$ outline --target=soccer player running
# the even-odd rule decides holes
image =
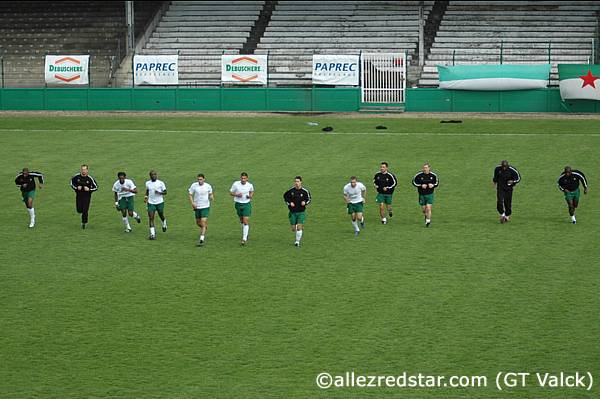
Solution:
[[[253,184],[248,181],[248,175],[246,172],[242,172],[240,176],[240,180],[234,182],[230,189],[230,194],[234,200],[234,205],[242,227],[242,236],[241,245],[245,245],[248,241],[249,227],[249,217],[251,216],[252,206],[251,200],[252,201],[254,194],[254,189]]]
[[[162,223],[162,231],[166,233],[167,227],[167,222],[164,213],[164,198],[167,194],[167,191],[165,183],[157,178],[158,176],[156,171],[152,170],[149,172],[150,180],[145,183],[146,191],[144,201],[146,202],[149,221],[150,235],[148,239],[151,240],[156,240],[155,221],[155,215],[157,212]]]
[[[520,174],[517,169],[510,165],[507,160],[502,160],[500,165],[495,168],[493,178],[493,182],[497,190],[497,210],[500,215],[500,223],[507,223],[510,219],[512,212],[512,202],[513,188],[520,182],[521,178]]]
[[[21,173],[18,174],[15,179],[15,184],[20,188],[22,199],[26,207],[30,217],[30,221],[29,228],[33,228],[35,225],[35,211],[33,203],[36,193],[36,184],[35,179],[37,178],[39,182],[39,188],[41,189],[44,183],[43,174],[39,172],[29,171],[29,168],[23,168]]]
[[[290,221],[291,229],[295,234],[295,240],[294,245],[299,248],[303,232],[303,227],[306,217],[305,210],[306,212],[306,207],[311,201],[311,196],[309,191],[302,186],[302,176],[296,176],[294,180],[294,186],[283,194],[283,198],[287,205],[289,210],[288,216]]]
[[[197,181],[192,184],[188,190],[190,203],[195,213],[196,222],[201,230],[199,239],[196,246],[203,246],[205,242],[205,236],[207,228],[207,219],[209,215],[211,203],[214,201],[214,196],[212,186],[206,182],[204,174],[201,173],[197,175]]]
[[[379,203],[379,209],[382,224],[387,224],[386,209],[390,219],[393,215],[392,208],[392,198],[397,182],[395,175],[388,171],[388,162],[381,162],[380,167],[380,171],[374,177],[373,182],[377,191],[376,202]]]
[[[343,191],[344,199],[347,205],[347,209],[348,213],[351,217],[352,224],[354,228],[355,237],[359,235],[360,231],[359,222],[364,229],[364,221],[363,210],[366,197],[366,188],[363,183],[357,181],[357,176],[352,176],[349,183],[344,186]]]
[[[117,176],[118,180],[114,183],[113,188],[115,204],[116,209],[121,212],[126,233],[133,231],[129,223],[128,215],[134,218],[138,223],[142,222],[140,216],[135,212],[134,205],[134,197],[138,192],[137,188],[132,180],[126,178],[126,172],[118,172]]]
[[[98,186],[94,178],[89,175],[89,169],[88,165],[84,164],[80,166],[80,172],[73,176],[70,183],[72,188],[76,194],[76,207],[77,213],[81,214],[81,228],[85,229],[89,219],[89,209],[91,201],[91,197],[92,193],[98,190]]]
[[[430,165],[426,163],[422,166],[422,171],[414,176],[412,182],[415,187],[417,187],[419,196],[419,203],[422,208],[422,211],[425,218],[425,226],[429,227],[431,223],[432,206],[434,202],[434,190],[440,184],[437,175],[430,170]]]
[[[577,223],[575,215],[576,208],[578,207],[580,196],[580,191],[579,186],[581,181],[584,187],[584,194],[587,194],[588,188],[588,184],[585,176],[580,170],[573,170],[570,166],[566,166],[563,173],[559,177],[557,183],[560,190],[564,192],[564,197],[568,205],[568,210],[573,224]]]

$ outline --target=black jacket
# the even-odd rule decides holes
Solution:
[[[307,206],[311,201],[311,197],[310,193],[307,189],[303,187],[299,189],[293,187],[284,193],[283,198],[287,205],[290,212],[295,213],[304,212]],[[305,206],[301,205],[302,201],[305,201]],[[292,201],[295,206],[291,207]]]
[[[393,194],[394,191],[397,184],[397,180],[394,174],[388,171],[387,173],[383,173],[379,172],[374,176],[373,183],[378,193],[385,194]],[[387,191],[383,191],[384,187],[387,187]]]
[[[422,171],[413,177],[413,185],[418,188],[419,194],[424,195],[428,195],[433,193],[435,188],[439,185],[439,181],[436,174],[432,172],[426,174]],[[433,188],[429,188],[423,189],[421,186],[424,184],[433,184],[434,186]]]
[[[494,171],[493,182],[497,184],[497,190],[508,191],[512,190],[514,186],[520,182],[521,178],[520,173],[512,166],[510,166],[506,169],[502,169],[502,165],[498,165]],[[508,181],[512,181],[511,185]]]
[[[22,172],[17,175],[15,179],[15,184],[20,187],[21,192],[23,193],[32,191],[36,189],[36,184],[35,179],[37,178],[40,184],[44,184],[43,173],[30,171],[27,177],[24,176]]]
[[[581,171],[577,170],[572,170],[572,175],[568,176],[563,173],[559,176],[557,183],[560,190],[563,191],[574,191],[579,187],[580,181],[583,185],[585,189],[588,187],[587,181],[585,175]]]
[[[97,190],[98,186],[94,178],[89,175],[84,177],[79,173],[74,175],[71,181],[71,186],[75,192],[79,195],[91,195],[91,193]],[[77,186],[88,187],[89,191],[80,190],[82,191],[77,190]]]

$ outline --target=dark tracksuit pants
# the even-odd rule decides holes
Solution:
[[[512,213],[512,199],[513,189],[507,190],[497,189],[497,210],[499,214],[504,214],[509,217]]]
[[[76,205],[77,213],[81,213],[81,223],[88,223],[88,213],[90,205],[91,199],[91,193],[77,193],[76,198]]]

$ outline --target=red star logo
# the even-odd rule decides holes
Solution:
[[[596,88],[595,84],[595,80],[596,80],[600,79],[600,76],[593,76],[591,70],[592,69],[589,69],[587,75],[581,76],[578,77],[583,80],[583,83],[582,88],[586,87],[588,85],[595,89]]]

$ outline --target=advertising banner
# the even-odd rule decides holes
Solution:
[[[58,84],[63,85],[87,85],[89,82],[89,55],[47,55],[45,58],[45,83],[54,85]]]
[[[359,83],[359,55],[318,55],[313,55],[312,72],[312,83],[316,85],[336,85],[357,86]]]
[[[222,75],[221,79],[222,83],[248,84],[267,85],[267,55],[222,55]]]
[[[178,85],[178,55],[135,55],[133,65],[134,85]]]

